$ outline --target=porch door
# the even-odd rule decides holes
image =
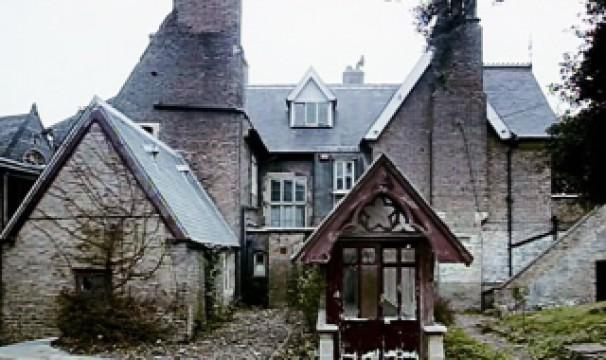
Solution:
[[[596,261],[596,301],[606,301],[606,260]]]
[[[391,242],[376,242],[347,242],[340,245],[342,273],[341,277],[340,346],[341,357],[346,358],[369,359],[389,358],[403,352],[419,353],[420,344],[420,333],[418,283],[417,254],[413,243]]]

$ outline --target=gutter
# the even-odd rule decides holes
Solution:
[[[512,182],[512,157],[514,148],[518,146],[517,137],[513,132],[506,143],[508,147],[506,155],[507,188],[506,202],[507,206],[507,226],[508,248],[508,271],[509,277],[513,276],[513,211]]]

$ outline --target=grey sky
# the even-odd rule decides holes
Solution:
[[[37,102],[44,121],[47,125],[58,121],[74,113],[78,107],[87,104],[95,93],[107,99],[116,93],[138,60],[149,40],[149,34],[155,31],[172,6],[171,0],[0,0],[0,115],[27,112],[33,101]],[[412,67],[424,45],[423,39],[414,32],[410,10],[418,0],[244,0],[243,43],[250,68],[250,83],[296,82],[312,64],[326,82],[338,82],[345,66],[354,64],[362,53],[366,58],[365,70],[368,82],[401,82]],[[551,82],[557,81],[562,53],[576,49],[578,41],[568,29],[578,22],[577,13],[583,9],[579,0],[508,0],[503,4],[494,5],[492,0],[479,0],[479,10],[484,30],[485,61],[529,61],[528,44],[532,36],[534,72],[544,88]]]

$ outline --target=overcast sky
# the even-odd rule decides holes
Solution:
[[[172,6],[172,0],[0,0],[0,116],[26,112],[35,101],[46,125],[62,120],[90,101],[94,93],[106,99],[117,93],[149,42],[149,34],[155,32]],[[348,65],[354,65],[362,53],[366,60],[365,70],[367,82],[397,83],[403,80],[423,49],[424,41],[414,30],[411,9],[419,0],[243,0],[243,43],[250,69],[249,78],[251,83],[280,83],[297,81],[312,64],[326,82],[340,82],[342,70]],[[479,0],[479,12],[484,30],[484,62],[526,62],[530,60],[529,43],[532,43],[533,69],[545,92],[548,84],[559,80],[559,63],[564,52],[575,50],[579,43],[569,28],[579,22],[577,15],[583,9],[580,0],[506,0],[504,4],[494,4],[493,0]],[[553,107],[558,108],[557,101],[552,98]]]

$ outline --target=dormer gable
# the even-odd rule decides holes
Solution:
[[[310,68],[296,86],[289,94],[286,99],[288,108],[290,123],[291,127],[309,127],[313,128],[324,127],[332,127],[334,119],[334,112],[336,105],[336,97],[332,91],[327,87],[313,68]]]

